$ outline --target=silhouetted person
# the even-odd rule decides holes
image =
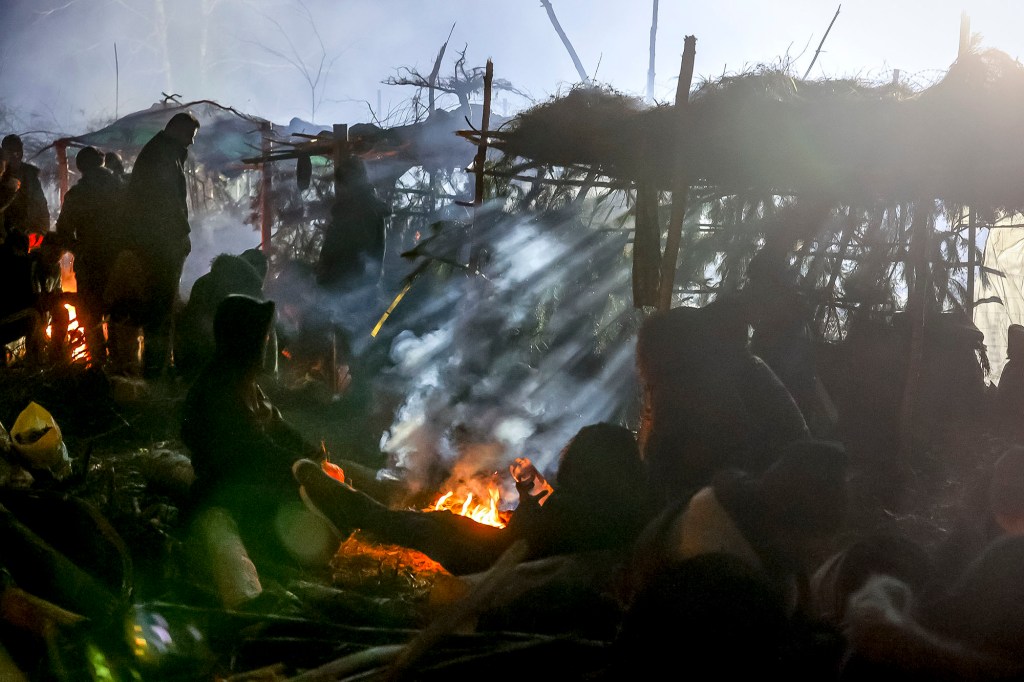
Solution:
[[[48,206],[39,177],[40,172],[37,167],[23,160],[24,150],[22,139],[18,135],[9,134],[0,141],[0,146],[7,154],[7,168],[4,174],[4,179],[13,178],[17,179],[20,185],[12,201],[3,212],[3,228],[0,232],[0,239],[5,233],[15,230],[28,234],[33,233],[47,233],[50,228],[50,218]]]
[[[751,352],[763,360],[779,378],[791,394],[807,420],[812,432],[818,437],[829,437],[835,427],[829,398],[823,396],[817,377],[815,341],[813,329],[813,307],[808,303],[806,294],[798,284],[797,273],[790,269],[785,259],[786,252],[778,253],[778,247],[767,246],[752,258],[746,273],[747,282],[740,294],[747,308],[752,329],[750,344]]]
[[[685,499],[708,482],[719,471],[734,467],[757,475],[770,465],[779,446],[809,434],[806,422],[785,386],[765,363],[749,351],[745,311],[732,300],[720,300],[701,308],[679,307],[650,316],[642,324],[637,341],[637,364],[644,396],[640,443],[653,489],[662,505]]]
[[[997,386],[995,410],[996,424],[1000,434],[1020,442],[1024,442],[1024,326],[1017,324],[1010,324],[1007,330],[1007,360],[1001,372]]]
[[[26,361],[35,364],[42,362],[46,346],[45,319],[41,306],[36,261],[28,252],[29,243],[27,235],[19,231],[12,231],[0,245],[0,344],[7,344],[24,336],[26,347]]]
[[[141,150],[133,166],[126,197],[125,225],[128,247],[136,253],[147,281],[143,315],[140,321],[144,337],[143,378],[158,379],[170,368],[174,309],[178,299],[179,285],[184,263],[191,250],[187,183],[184,165],[200,125],[193,113],[181,112],[173,116],[162,131],[158,132]]]
[[[104,167],[107,168],[122,185],[126,185],[128,181],[129,176],[124,167],[122,158],[115,152],[109,151],[104,154]]]
[[[317,282],[328,287],[343,285],[347,280],[362,275],[371,264],[380,267],[384,254],[384,223],[387,212],[387,205],[378,199],[368,179],[362,160],[355,156],[351,156],[335,168],[336,185],[339,189],[332,206],[330,223],[325,230],[323,243],[317,265]]]
[[[105,343],[103,329],[105,310],[104,295],[114,259],[120,248],[115,223],[120,214],[122,193],[119,181],[103,166],[104,156],[95,147],[85,147],[76,154],[76,165],[81,175],[79,181],[66,193],[56,225],[56,231],[63,246],[73,253],[77,292],[76,314],[85,332],[86,343],[93,360],[102,364],[105,359]]]

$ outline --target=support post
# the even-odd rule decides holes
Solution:
[[[56,155],[59,192],[59,201],[62,206],[64,198],[69,188],[69,173],[67,153],[68,139],[59,139],[54,144]]]
[[[968,242],[967,265],[967,299],[965,307],[969,319],[973,320],[973,315],[976,297],[975,290],[975,269],[977,265],[976,256],[977,246],[976,248],[977,234],[976,212],[972,208],[968,208]]]
[[[687,113],[689,92],[694,69],[696,36],[685,36],[684,46],[675,100],[676,115],[676,141],[674,159],[674,170],[671,212],[665,249],[662,259],[659,304],[659,310],[667,310],[671,308],[676,268],[689,187],[689,180],[684,157],[685,147],[684,141],[688,119]]]
[[[340,170],[343,166],[349,153],[348,136],[348,128],[347,124],[334,124],[332,129],[334,145],[333,152],[335,201],[337,201],[342,192],[341,184],[342,180]]]
[[[914,203],[914,215],[911,225],[911,239],[909,247],[909,260],[913,269],[913,285],[908,294],[907,313],[910,329],[908,367],[903,394],[900,417],[899,466],[906,468],[912,455],[921,373],[923,361],[927,313],[931,284],[930,280],[929,247],[931,228],[930,201],[920,200]]]
[[[263,253],[269,257],[271,250],[272,227],[273,221],[271,196],[272,186],[272,177],[271,164],[265,160],[260,167],[260,188],[259,201],[261,236],[261,246]],[[266,159],[271,152],[273,147],[270,137],[272,130],[272,123],[264,122],[261,126],[261,133],[262,137],[261,148],[263,158]]]
[[[481,117],[480,140],[474,161],[475,179],[475,187],[474,206],[478,207],[482,204],[484,189],[484,174],[487,149],[488,145],[489,119],[491,107],[491,90],[493,75],[493,63],[489,58],[486,63],[486,68],[484,77],[483,106]]]

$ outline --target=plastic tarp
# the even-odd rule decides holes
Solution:
[[[191,159],[209,170],[214,170],[229,176],[236,174],[247,168],[242,159],[260,155],[263,135],[261,127],[269,122],[261,118],[248,115],[207,100],[185,103],[158,103],[147,109],[124,116],[104,128],[71,139],[71,143],[94,146],[104,151],[116,151],[126,159],[134,159],[142,147],[177,113],[190,110],[202,124],[195,144],[189,149]]]
[[[984,333],[986,348],[991,367],[990,380],[997,382],[1006,360],[1007,327],[1011,324],[1024,324],[1024,215],[1018,213],[1003,218],[995,222],[988,232],[982,262],[983,273],[976,288],[976,305],[974,309],[974,323]]]

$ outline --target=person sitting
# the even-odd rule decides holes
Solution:
[[[182,410],[180,433],[190,453],[195,478],[184,506],[186,528],[193,526],[210,510],[224,510],[238,527],[238,536],[258,571],[263,572],[318,557],[334,548],[327,532],[320,536],[296,539],[280,524],[284,514],[296,515],[296,509],[312,519],[304,524],[311,528],[324,525],[303,509],[291,475],[291,465],[300,460],[322,460],[325,454],[285,420],[279,410],[270,402],[258,383],[268,335],[274,320],[275,303],[237,294],[226,297],[219,305],[212,325],[217,350],[187,391]]]
[[[517,539],[527,542],[526,560],[574,552],[630,547],[653,514],[635,438],[626,427],[600,422],[581,428],[560,453],[553,492],[530,496],[531,481],[517,482],[521,498],[505,529],[487,525],[446,510],[428,512],[392,509],[359,490],[331,478],[316,462],[305,460],[295,463],[293,472],[306,505],[327,519],[343,537],[359,528],[375,540],[421,551],[456,576],[487,570]]]
[[[1024,443],[1024,326],[1017,324],[1010,324],[1007,330],[1007,344],[1006,348],[1007,360],[1000,374],[995,395],[995,419],[997,431],[1001,436]]]
[[[120,185],[112,173],[105,168],[103,154],[93,147],[83,147],[76,156],[76,165],[82,177],[66,194],[56,224],[56,231],[62,246],[72,252],[77,286],[76,312],[85,334],[86,343],[93,361],[103,364],[106,356],[106,346],[103,328],[105,311],[104,295],[118,245],[112,227],[120,209],[121,194]]]
[[[754,474],[764,472],[780,445],[810,435],[807,423],[786,387],[762,360],[750,352],[745,308],[734,299],[719,299],[703,308],[677,307],[648,317],[639,330],[636,350],[638,371],[643,391],[640,445],[652,486],[662,505],[684,500],[709,482],[717,471],[735,467]]]
[[[177,318],[175,325],[174,348],[174,363],[179,375],[189,381],[194,379],[215,353],[214,320],[218,306],[230,294],[243,294],[259,300],[265,300],[263,288],[268,271],[268,262],[264,253],[258,248],[244,250],[240,255],[221,254],[214,258],[209,272],[199,277],[193,285],[187,302]],[[273,375],[276,371],[277,337],[275,329],[271,327],[264,367],[267,374]]]

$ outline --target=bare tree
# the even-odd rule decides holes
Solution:
[[[464,46],[454,66],[454,75],[446,77],[438,77],[439,63],[431,74],[424,75],[414,68],[402,67],[398,69],[398,74],[387,78],[382,83],[389,85],[398,85],[413,86],[429,92],[434,91],[454,95],[462,107],[468,111],[470,107],[470,95],[483,90],[485,67],[466,68],[466,52],[468,48]],[[515,88],[508,80],[494,78],[491,85],[492,89],[508,92],[530,99],[529,95]],[[418,121],[419,111],[414,114],[414,119]]]
[[[550,20],[556,32],[566,48],[583,83],[589,83],[590,79],[587,74],[572,44],[562,28],[555,14],[552,6],[549,0],[541,0],[541,4],[545,9]]]
[[[285,44],[282,49],[250,40],[245,41],[280,59],[300,73],[309,90],[310,120],[315,120],[317,110],[323,102],[331,69],[341,54],[329,55],[317,24],[310,10],[303,0],[295,0],[295,4],[299,7],[308,25],[313,38],[312,44],[309,40],[301,41],[311,49],[301,50],[287,30],[273,17],[263,14],[264,18],[276,27]]]

